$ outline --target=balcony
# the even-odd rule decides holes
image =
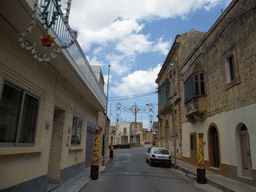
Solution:
[[[158,112],[160,113],[170,108],[170,82],[164,82],[166,83],[162,83],[160,87],[158,89]]]
[[[54,59],[49,62],[69,83],[73,86],[92,107],[99,111],[104,111],[106,108],[106,97],[91,67],[78,42],[77,41],[70,47],[66,49],[62,49],[59,55]],[[35,0],[21,0],[17,1],[1,1],[0,5],[3,7],[8,7],[8,13],[5,9],[1,9],[2,15],[13,27],[17,33],[24,33],[30,24],[30,20],[32,13],[34,5]],[[56,40],[59,44],[63,45],[71,39],[71,35],[67,30],[63,20],[65,20],[64,16],[59,16],[55,23],[49,30],[50,34],[55,36]],[[41,25],[41,19],[38,17],[36,21],[37,25],[33,29],[33,33],[30,33],[30,37],[26,39],[30,44],[32,44],[39,41],[39,37],[47,33],[45,27]],[[38,7],[44,4],[44,0],[39,0],[38,3],[39,3]],[[50,10],[54,7],[52,1],[50,5]],[[29,50],[27,54],[30,54]],[[37,10],[40,12],[40,9]],[[18,43],[18,37],[17,40]]]
[[[185,103],[185,115],[188,121],[192,123],[195,123],[197,121],[201,121],[205,120],[206,116],[207,106],[207,102],[206,97],[198,97],[191,99],[189,102]]]

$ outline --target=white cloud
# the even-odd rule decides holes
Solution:
[[[91,48],[97,46],[92,52],[95,56],[91,56],[90,63],[96,65],[111,64],[111,70],[119,75],[129,72],[135,60],[137,54],[145,53],[152,51],[167,55],[170,47],[171,41],[160,38],[156,40],[152,38],[151,34],[142,34],[142,31],[146,23],[155,19],[164,19],[178,16],[185,18],[189,13],[201,9],[209,10],[222,0],[182,0],[178,1],[174,0],[111,0],[106,1],[98,0],[73,0],[71,6],[70,23],[71,27],[79,31],[78,40],[84,52],[90,51]],[[113,49],[119,53],[112,53]],[[103,62],[100,60],[106,60]]]
[[[161,66],[159,63],[155,68],[151,68],[146,71],[141,71],[143,70],[136,71],[122,78],[122,82],[111,88],[111,91],[115,94],[121,96],[129,96],[138,94],[142,94],[151,92],[155,91],[156,86],[158,86],[155,83],[155,79],[157,78],[157,74],[158,74],[161,68]]]
[[[72,4],[73,8],[71,9],[70,20],[70,25],[80,32],[78,40],[84,49],[89,49],[91,43],[105,43],[108,41],[113,41],[134,33],[138,33],[144,26],[143,24],[139,24],[140,21],[151,20],[155,18],[159,19],[164,18],[168,18],[178,16],[184,17],[191,12],[203,8],[207,10],[213,7],[222,0],[179,0],[181,1],[171,0],[168,1],[164,0],[114,0],[105,1],[99,0],[89,0],[85,1],[79,0],[75,0]]]
[[[108,79],[108,75],[104,75],[104,83],[105,83],[104,87],[104,91],[107,96],[107,91]],[[113,75],[110,74],[109,77],[109,85],[112,81]]]
[[[98,59],[96,57],[91,58],[93,59],[90,59],[87,57],[90,64],[93,65],[97,65],[101,66],[101,69],[103,65],[105,65],[102,61],[96,60]]]
[[[93,50],[93,54],[97,54],[101,52],[102,50],[103,52],[103,47],[98,47]]]
[[[203,8],[207,10],[208,12],[212,7],[216,6],[219,2],[222,2],[219,0],[199,0],[195,1],[195,2],[193,6],[193,9],[194,11],[198,9]]]
[[[126,56],[124,55],[118,55],[112,54],[114,55],[110,54],[112,55],[107,55],[105,59],[106,59],[111,66],[111,71],[115,71],[114,72],[120,75],[124,73],[129,71],[131,67],[131,64],[127,63],[127,60],[125,60]]]
[[[152,47],[152,50],[157,52],[157,51],[161,52],[165,55],[168,54],[170,47],[171,43],[171,39],[170,41],[165,41],[164,43],[162,38],[160,38],[156,41],[158,42]]]
[[[148,36],[147,36],[140,34],[132,34],[126,37],[117,44],[116,49],[117,50],[128,56],[136,55],[134,54],[136,53],[140,53],[147,52],[151,50],[151,46],[152,42],[148,41]]]

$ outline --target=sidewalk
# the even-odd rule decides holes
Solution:
[[[90,174],[90,167],[75,176],[69,180],[60,185],[55,188],[52,189],[48,192],[78,192],[86,185],[91,181]],[[99,166],[99,172],[101,172],[105,170],[107,162],[108,162],[110,158],[106,156],[106,161],[105,166],[100,165],[103,163],[100,163]]]
[[[245,192],[243,191],[250,192],[254,192],[256,191],[256,187],[234,180],[220,175],[216,174],[206,170],[206,182],[211,185],[217,188],[226,192]],[[178,159],[176,159],[176,168],[186,173],[188,177],[196,179],[197,169],[197,167],[186,163]]]

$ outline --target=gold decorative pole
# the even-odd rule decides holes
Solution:
[[[111,137],[111,141],[110,150],[110,158],[113,158],[113,137]]]
[[[158,147],[158,138],[156,136],[155,141],[155,147]]]
[[[203,133],[198,133],[199,139],[198,156],[198,160],[197,177],[197,183],[204,184],[206,183],[205,173],[205,169],[204,152],[204,146],[203,137]]]
[[[96,129],[95,132],[95,140],[94,145],[93,156],[93,160],[91,166],[91,173],[90,178],[91,176],[92,180],[96,180],[98,179],[99,167],[98,160],[99,162],[99,151],[100,135],[100,129]]]

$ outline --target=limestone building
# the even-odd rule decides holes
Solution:
[[[173,117],[173,96],[174,94],[175,108],[175,114],[176,136],[177,156],[180,160],[182,156],[182,140],[181,127],[182,129],[181,118],[182,114],[181,107],[183,103],[182,98],[183,90],[182,77],[180,71],[181,64],[192,51],[200,40],[201,40],[205,33],[197,31],[192,29],[192,30],[185,33],[181,35],[177,35],[173,44],[157,77],[156,82],[158,85],[158,113],[159,125],[158,136],[159,146],[162,147],[168,148],[173,156],[174,152],[174,140]],[[174,81],[175,92],[173,92],[173,79]],[[172,69],[173,71],[173,78],[172,75]],[[171,64],[173,63],[173,69]]]
[[[119,121],[118,126],[116,122],[112,122],[111,121],[110,126],[111,124],[110,137],[113,137],[113,143],[114,145],[119,144],[126,144],[130,143],[130,122],[124,123],[126,122],[120,122]]]
[[[137,122],[137,129],[135,129],[135,123],[133,122],[118,122],[118,124],[115,122],[111,122],[110,125],[110,131],[109,140],[112,136],[113,138],[113,143],[114,145],[125,144],[130,144],[135,143],[139,144],[144,145],[145,142],[152,142],[153,140],[153,135],[148,129],[144,129],[142,128],[143,124],[142,122]]]
[[[34,4],[33,0],[18,0],[20,1],[0,0],[0,7],[0,126],[0,190],[9,191],[46,192],[50,183],[60,184],[84,170],[86,162],[88,158],[88,146],[91,150],[93,145],[88,144],[88,139],[94,140],[94,130],[99,127],[98,117],[100,112],[106,110],[106,97],[101,86],[77,41],[70,48],[60,50],[58,57],[50,61],[42,62],[35,60],[30,51],[22,48],[19,43],[19,34],[25,32],[29,26]],[[64,44],[65,38],[69,39],[68,33],[63,33],[66,31],[64,21],[61,17],[57,19],[58,27],[49,29],[49,33],[56,35],[56,40]],[[37,18],[36,25],[27,38],[28,43],[40,42],[40,36],[48,33]],[[46,47],[46,52],[51,49]]]
[[[141,122],[137,122],[137,127],[135,126],[135,122],[131,122],[130,125],[130,143],[139,143],[137,144],[141,143],[142,137],[142,133],[143,123]]]
[[[255,116],[256,106],[256,24],[256,2],[252,0],[233,0],[193,51],[182,64],[180,68],[182,74],[184,94],[181,94],[182,108],[182,140],[183,160],[188,163],[197,165],[197,145],[198,133],[204,133],[204,154],[207,170],[256,186],[256,153],[255,149],[256,141],[256,134],[255,130],[256,120]]]

